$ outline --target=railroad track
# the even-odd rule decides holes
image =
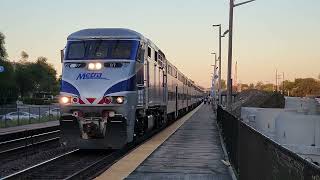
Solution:
[[[111,157],[113,152],[107,151],[85,151],[76,149],[71,151],[53,158],[28,168],[5,177],[2,179],[70,179],[86,169],[90,166],[100,161],[101,159]]]
[[[29,149],[33,148],[34,149],[44,144],[48,144],[54,142],[58,142],[60,137],[60,130],[54,130],[49,132],[41,133],[34,133],[32,134],[30,133],[26,136],[15,139],[11,139],[6,141],[0,142],[0,157],[4,157],[8,154],[16,154],[19,152],[25,152],[23,151]]]
[[[95,177],[103,172],[115,162],[123,156],[138,146],[146,141],[161,130],[155,130],[137,140],[135,143],[131,144],[120,150],[112,151],[108,150],[100,151],[86,151],[77,149],[70,151],[66,153],[32,166],[2,178],[3,179],[78,179],[91,179]]]
[[[53,149],[59,147],[60,145],[59,141],[60,137],[60,130],[56,128],[46,128],[26,131],[15,133],[2,135],[0,138],[3,141],[0,141],[0,155],[1,163],[0,167],[2,168],[7,167],[5,164],[14,162],[23,158],[27,159],[39,153]],[[44,131],[48,130],[48,132]]]
[[[110,167],[111,165],[126,154],[145,142],[156,134],[164,129],[174,122],[173,120],[169,125],[153,131],[138,139],[133,143],[127,146],[120,150],[114,151],[84,151],[77,149],[68,152],[27,168],[2,178],[3,179],[78,179],[92,179],[100,174]]]
[[[29,144],[21,146],[3,151],[0,152],[0,157],[2,164],[4,163],[8,163],[15,160],[19,159],[24,158],[28,159],[28,157],[35,155],[38,153],[50,150],[54,148],[60,147],[59,137],[55,137],[57,138],[53,138],[38,142],[37,142],[33,144]]]

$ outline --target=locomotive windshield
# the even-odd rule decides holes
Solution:
[[[134,60],[136,57],[138,47],[139,43],[138,41],[130,40],[89,40],[85,41],[69,41],[67,46],[66,59],[67,60],[81,60],[102,59],[129,59]]]

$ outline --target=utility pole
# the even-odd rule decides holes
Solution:
[[[228,57],[227,82],[227,109],[231,110],[232,96],[232,82],[231,78],[232,68],[232,50],[233,46],[232,42],[233,34],[233,16],[234,0],[230,0],[229,15],[229,38]]]
[[[221,51],[222,43],[222,37],[226,37],[224,36],[230,31],[228,30],[227,30],[222,34],[221,24],[216,24],[212,26],[215,27],[219,27],[219,58],[218,56],[219,64],[219,76],[218,74],[219,78],[218,89],[219,103],[217,103],[221,105],[222,101],[221,94],[221,79],[222,67],[221,63],[222,55],[222,49]]]
[[[284,78],[284,71],[283,73],[282,76],[283,74],[282,81],[282,93],[284,96],[285,92],[284,86],[285,88],[284,83],[285,79]]]
[[[219,60],[219,82],[218,89],[219,103],[218,103],[220,106],[222,101],[221,100],[221,73],[222,69],[221,66],[222,68],[221,63],[221,37],[222,39],[221,30],[221,23],[219,26],[219,58],[218,56]]]
[[[229,15],[229,38],[228,57],[228,64],[227,83],[227,109],[230,110],[231,110],[232,98],[232,82],[231,78],[232,70],[232,49],[233,43],[232,45],[233,31],[233,13],[234,7],[235,7],[249,3],[254,1],[256,0],[251,0],[235,4],[234,5],[234,0],[230,0]]]
[[[278,92],[278,79],[277,68],[276,70],[276,86],[275,91]]]

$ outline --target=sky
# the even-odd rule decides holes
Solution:
[[[29,61],[35,60],[38,56],[44,56],[48,58],[49,63],[53,64],[59,74],[61,73],[60,50],[64,48],[67,36],[73,32],[87,28],[98,28],[119,27],[132,29],[138,31],[151,40],[165,53],[167,58],[187,76],[204,87],[211,87],[210,74],[213,70],[211,66],[214,62],[214,57],[210,52],[218,52],[218,28],[212,28],[212,24],[222,24],[223,31],[228,29],[229,0],[133,0],[54,0],[30,0],[26,1],[18,0],[0,0],[1,12],[0,30],[6,37],[6,47],[10,60],[19,60],[21,51],[26,51],[29,55]],[[275,83],[275,71],[284,72],[285,79],[292,80],[296,78],[312,77],[317,78],[320,72],[320,0],[257,0],[251,3],[235,8],[234,19],[233,59],[238,65],[238,82],[245,83],[255,83],[259,81],[266,83]],[[228,37],[222,39],[222,78],[226,79]],[[242,0],[235,0],[237,4]]]

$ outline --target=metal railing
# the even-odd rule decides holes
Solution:
[[[4,128],[23,125],[30,124],[45,122],[57,120],[60,118],[60,114],[59,107],[55,106],[20,106],[22,107],[10,108],[4,108],[0,107],[0,128]]]
[[[297,154],[282,146],[254,129],[220,107],[218,107],[217,114],[217,119],[219,127],[221,131],[230,161],[238,175],[238,179],[243,180],[268,180],[272,179],[281,180],[320,180],[320,167],[308,161]]]

